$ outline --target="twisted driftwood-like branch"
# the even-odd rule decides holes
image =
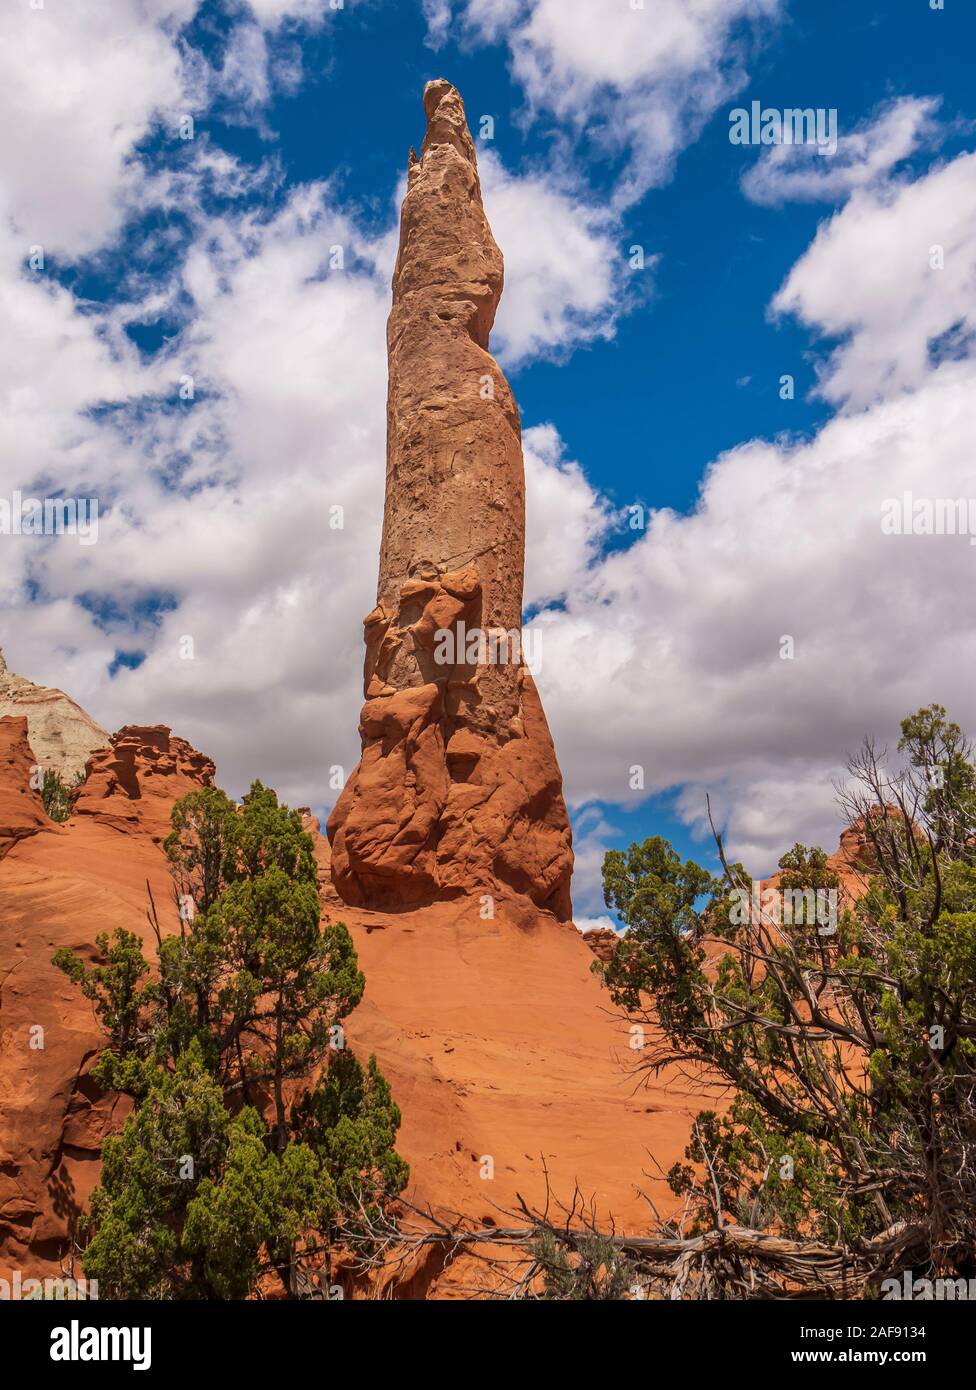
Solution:
[[[410,1226],[387,1217],[370,1219],[364,1211],[358,1232],[349,1238],[348,1248],[360,1251],[353,1264],[389,1296],[399,1279],[427,1248],[440,1248],[444,1266],[461,1254],[479,1261],[487,1278],[476,1287],[453,1286],[455,1292],[481,1298],[538,1298],[547,1270],[544,1242],[577,1261],[607,1260],[611,1252],[627,1260],[629,1297],[667,1299],[737,1298],[790,1299],[848,1299],[862,1297],[868,1283],[901,1264],[920,1242],[920,1232],[900,1221],[873,1238],[851,1246],[831,1245],[816,1240],[790,1239],[739,1225],[723,1226],[695,1236],[684,1236],[676,1224],[659,1222],[657,1231],[633,1235],[602,1227],[577,1190],[569,1207],[553,1202],[547,1176],[547,1199],[543,1211],[533,1209],[518,1195],[518,1209],[503,1214],[513,1224],[469,1226],[457,1212],[440,1214],[401,1203],[417,1220]],[[549,1215],[552,1205],[558,1206],[562,1217]]]

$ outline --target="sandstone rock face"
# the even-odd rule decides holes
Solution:
[[[212,760],[197,751],[184,740],[173,736],[168,726],[126,726],[111,737],[110,746],[96,753],[87,765],[86,780],[73,806],[73,815],[87,816],[116,829],[138,828],[159,844],[170,831],[170,810],[174,801],[200,786],[212,786],[215,770]]]
[[[0,860],[20,840],[33,835],[54,824],[47,816],[39,793],[32,785],[32,769],[37,763],[28,740],[28,723],[26,718],[0,717]]]
[[[85,713],[81,707],[60,690],[37,685],[26,678],[10,673],[0,650],[0,716],[23,716],[27,719],[29,741],[38,765],[58,772],[70,785],[84,770],[88,759],[95,750],[108,746],[109,734]]]
[[[610,928],[597,927],[582,933],[583,940],[600,961],[608,964],[614,957],[621,936]]]
[[[535,684],[521,657],[521,618],[524,560],[524,478],[518,410],[504,376],[488,350],[488,337],[502,290],[504,265],[484,214],[475,152],[459,94],[447,81],[429,82],[423,98],[428,124],[420,159],[412,151],[388,329],[389,378],[386,498],[376,607],[367,617],[361,760],[328,821],[334,883],[346,903],[389,911],[465,894],[520,895],[563,920],[570,918],[571,836],[553,744]]]
[[[124,730],[115,736],[112,749],[93,758],[82,798],[66,824],[53,824],[23,789],[30,752],[23,719],[0,719],[0,824],[9,821],[3,809],[12,802],[20,808],[20,825],[35,825],[35,832],[18,836],[0,863],[0,1277],[10,1278],[10,1271],[57,1273],[58,1259],[70,1249],[69,1234],[98,1177],[103,1139],[121,1126],[129,1103],[122,1097],[102,1094],[87,1074],[104,1040],[87,1000],[50,962],[55,949],[67,947],[94,961],[94,936],[123,927],[143,937],[148,955],[155,948],[146,916],[148,882],[151,887],[164,933],[179,929],[167,862],[159,846],[174,800],[212,779],[213,764],[163,727]]]

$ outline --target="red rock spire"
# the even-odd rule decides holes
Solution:
[[[524,564],[524,476],[518,411],[508,383],[487,347],[503,284],[503,261],[485,216],[474,148],[460,95],[450,83],[436,79],[423,93],[428,125],[419,160],[412,151],[388,329],[389,380],[386,491],[376,608],[366,617],[365,705],[361,714],[362,758],[329,819],[334,883],[346,902],[385,910],[446,896],[520,894],[564,919],[570,916],[571,837],[552,740],[531,675],[521,657],[521,616]]]

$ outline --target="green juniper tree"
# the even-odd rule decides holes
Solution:
[[[173,865],[180,929],[165,937],[152,910],[158,957],[152,969],[137,936],[124,930],[96,941],[103,964],[87,966],[69,950],[53,958],[91,1001],[109,1040],[92,1073],[101,1086],[131,1095],[135,1107],[120,1134],[106,1141],[102,1177],[84,1222],[86,1271],[109,1296],[238,1298],[252,1291],[261,1272],[274,1268],[289,1287],[302,1251],[327,1251],[346,1229],[360,1231],[363,1212],[377,1216],[404,1187],[409,1170],[394,1148],[401,1116],[372,1057],[366,1072],[346,1046],[341,1021],[359,1003],[365,983],[345,925],[321,926],[312,842],[296,813],[278,804],[274,793],[255,783],[239,810],[216,788],[195,792],[175,805],[166,850]]]
[[[213,905],[234,865],[234,849],[238,828],[236,805],[218,788],[203,788],[189,794],[176,803],[171,813],[171,831],[164,841],[164,849],[172,864],[180,898],[189,898],[196,910],[206,912]]]
[[[365,1070],[349,1048],[338,1053],[326,1073],[314,1088],[306,1091],[292,1109],[291,1131],[319,1155],[352,1225],[358,1229],[362,1219],[367,1226],[380,1220],[389,1194],[402,1192],[410,1170],[394,1147],[401,1116],[388,1084],[372,1056]]]
[[[321,1160],[306,1144],[291,1144],[280,1154],[267,1149],[265,1122],[250,1106],[231,1114],[195,1040],[170,1069],[154,1068],[145,1073],[146,1086],[120,1134],[105,1141],[100,1185],[95,1189],[85,1224],[91,1235],[84,1252],[85,1273],[109,1296],[152,1298],[243,1298],[253,1289],[262,1267],[262,1251],[275,1266],[286,1266],[297,1237],[326,1233],[339,1212],[334,1189]]]
[[[851,763],[842,801],[860,843],[860,883],[834,925],[808,909],[792,919],[756,906],[742,866],[728,864],[717,836],[724,880],[679,857],[659,837],[605,856],[605,897],[629,928],[602,973],[614,1001],[644,1026],[647,1043],[637,1066],[652,1074],[677,1063],[722,1095],[724,1103],[697,1115],[685,1159],[668,1173],[670,1188],[684,1201],[684,1219],[663,1223],[650,1241],[615,1240],[663,1296],[750,1297],[871,1294],[882,1278],[907,1270],[961,1278],[976,1275],[976,769],[972,747],[938,705],[905,719],[899,748],[906,765],[893,774],[869,740]],[[823,852],[796,846],[781,861],[780,889],[807,903],[839,886]],[[557,1239],[559,1262],[542,1263],[557,1297],[573,1297],[570,1273],[583,1267],[577,1236],[564,1231]]]

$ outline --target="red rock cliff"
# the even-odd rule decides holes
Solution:
[[[58,1260],[69,1250],[71,1231],[97,1180],[103,1139],[121,1126],[129,1101],[100,1091],[87,1074],[105,1040],[88,1000],[50,961],[55,949],[66,946],[94,962],[96,934],[123,928],[141,935],[150,954],[154,946],[146,917],[148,881],[166,932],[178,926],[168,865],[160,847],[173,801],[212,780],[213,764],[163,727],[124,729],[88,761],[88,778],[67,824],[50,822],[28,780],[34,753],[27,741],[25,719],[0,719],[0,1220],[0,1277],[10,1279],[10,1270],[56,1272]]]
[[[53,825],[46,814],[39,791],[32,784],[32,772],[36,764],[34,754],[28,740],[28,722],[26,717],[0,717],[0,860],[4,857],[17,842]]]

